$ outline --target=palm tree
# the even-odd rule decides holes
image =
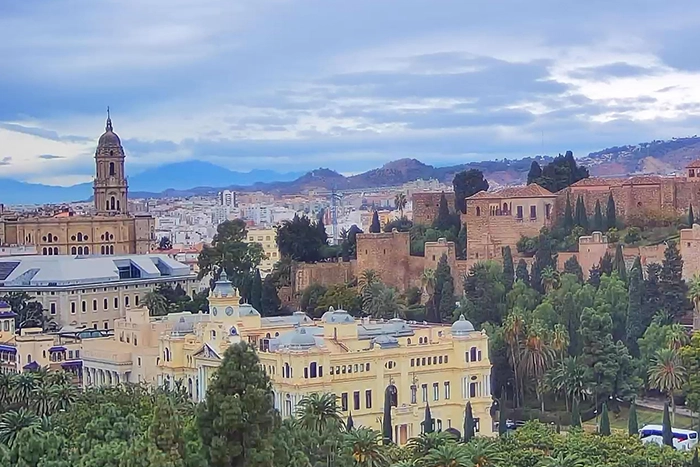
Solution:
[[[700,276],[696,274],[691,280],[689,287],[688,294],[688,298],[694,305],[695,311],[693,319],[693,330],[700,330]]]
[[[433,294],[435,286],[435,269],[427,268],[423,270],[421,277],[422,290],[424,295],[425,296],[421,298],[423,303],[427,302]]]
[[[341,427],[343,424],[339,409],[337,405],[337,396],[333,394],[327,393],[321,395],[317,393],[313,393],[300,400],[296,409],[297,423],[302,427],[320,434],[325,432],[330,427]]]
[[[411,438],[408,443],[407,446],[412,452],[414,459],[419,460],[428,454],[430,450],[438,448],[453,441],[452,437],[449,433],[442,431],[444,432],[437,432],[423,433],[417,437]]]
[[[0,373],[0,410],[11,403],[11,393],[13,382],[13,375],[10,373]]]
[[[546,294],[553,289],[558,287],[559,283],[559,273],[549,265],[542,271],[541,275],[542,283]]]
[[[50,392],[52,399],[53,411],[58,412],[67,410],[76,400],[78,396],[78,389],[72,384],[59,384],[51,387]]]
[[[667,394],[671,401],[672,413],[672,423],[675,423],[675,409],[674,392],[682,388],[686,380],[687,372],[680,359],[679,355],[675,349],[659,349],[652,361],[652,365],[649,371],[650,382],[651,386]]]
[[[421,463],[425,467],[471,467],[475,464],[472,461],[465,445],[454,443],[449,443],[431,450],[423,459]]]
[[[404,218],[404,210],[407,204],[407,200],[406,196],[402,191],[401,193],[397,193],[395,196],[395,206],[400,212],[400,218]]]
[[[150,316],[164,316],[168,314],[168,303],[163,295],[155,291],[150,291],[143,297],[142,303],[148,308]]]
[[[573,453],[566,455],[561,451],[557,456],[553,457],[547,457],[541,461],[538,465],[538,467],[583,467],[585,464],[583,459],[577,455]]]
[[[401,460],[391,464],[391,467],[415,467],[417,466],[416,461],[412,460]]]
[[[563,359],[570,342],[568,331],[564,325],[560,324],[556,324],[551,334],[550,339],[550,345],[554,351],[556,351],[560,359]]]
[[[14,403],[24,404],[29,400],[32,393],[37,386],[37,378],[32,372],[24,372],[14,377],[11,392],[12,399]]]
[[[474,467],[486,467],[499,464],[505,461],[505,459],[502,451],[494,440],[486,438],[475,438],[466,444],[466,452]]]
[[[504,336],[509,348],[510,358],[510,363],[514,370],[515,396],[515,405],[520,406],[519,401],[522,401],[521,395],[522,389],[518,369],[520,361],[520,351],[522,344],[521,339],[524,329],[524,318],[518,310],[514,310],[507,316],[504,328],[505,333]]]
[[[368,287],[375,283],[380,281],[379,276],[375,270],[371,269],[365,269],[360,275],[358,283],[360,290],[360,294],[367,287]]]
[[[688,334],[680,324],[676,323],[671,325],[667,335],[667,341],[670,348],[678,351],[682,347],[689,343],[689,338]]]
[[[51,415],[53,412],[53,399],[51,391],[53,387],[43,384],[36,387],[32,392],[31,404],[37,416],[41,417]]]
[[[573,405],[574,401],[579,402],[587,398],[588,390],[586,368],[578,359],[576,356],[561,359],[551,372],[551,380],[553,384],[553,389],[560,392],[564,392],[566,402],[567,412],[569,409],[569,402]]]
[[[544,399],[541,393],[541,381],[545,373],[549,367],[553,359],[553,350],[546,343],[543,337],[543,331],[533,326],[528,333],[521,349],[521,355],[519,359],[519,369],[522,378],[528,377],[535,381],[537,396],[542,405],[542,409],[544,412]]]
[[[40,429],[41,425],[41,419],[25,409],[20,409],[17,411],[10,411],[0,415],[0,442],[11,448],[20,432],[25,429]]]
[[[388,465],[388,461],[384,454],[380,441],[382,437],[381,432],[364,427],[360,427],[349,432],[344,435],[345,446],[349,450],[357,465],[363,467],[383,467]]]
[[[46,375],[45,380],[48,384],[55,385],[67,385],[73,383],[73,377],[71,373],[61,370],[57,371],[51,371]]]

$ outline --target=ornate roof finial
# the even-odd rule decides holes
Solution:
[[[113,130],[111,118],[110,113],[110,109],[108,105],[107,107],[107,116],[106,127],[106,131],[112,132]]]

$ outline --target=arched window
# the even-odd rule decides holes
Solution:
[[[84,248],[84,253],[85,255],[89,255],[89,248],[90,247],[86,246]]]
[[[52,243],[53,239],[53,236],[50,232],[47,236],[47,241],[48,243]]]
[[[477,206],[476,209],[476,216],[480,216],[481,215],[481,211],[480,207]]]
[[[101,254],[104,255],[105,253],[105,247],[103,244],[101,247]]]
[[[49,255],[53,255],[53,248],[49,247],[48,252]]]
[[[114,196],[111,196],[110,201],[110,210],[115,210],[115,207],[116,201]]]
[[[171,357],[169,348],[166,347],[164,350],[164,361],[169,362]]]
[[[54,247],[54,255],[59,255],[59,251],[58,247]]]
[[[116,209],[119,210],[120,210],[120,202],[118,199],[116,202]]]
[[[472,347],[470,350],[470,361],[472,362],[477,361],[477,349],[476,347]]]
[[[42,248],[42,253],[43,255],[47,255],[48,254],[47,252],[47,248],[45,247]]]
[[[77,240],[79,241],[83,241],[83,235],[82,233],[78,233],[77,236]]]
[[[110,162],[109,165],[109,175],[111,176],[115,176],[115,166],[114,162]]]
[[[80,245],[77,249],[78,255],[82,255],[83,253],[83,247],[81,246]]]
[[[72,247],[71,248],[71,253],[72,255],[76,255],[77,254],[76,247],[74,246]]]
[[[114,254],[114,247],[115,246],[111,245],[109,247],[109,254],[112,255]]]
[[[106,200],[106,210],[109,210],[110,208],[109,200]]]

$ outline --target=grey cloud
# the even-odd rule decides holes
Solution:
[[[0,166],[6,166],[10,165],[12,158],[9,156],[7,156],[0,159]]]
[[[612,78],[618,78],[635,77],[654,74],[658,71],[653,69],[629,64],[622,62],[618,62],[596,67],[588,67],[580,68],[569,74],[573,77],[585,79],[604,80]]]
[[[50,154],[43,154],[38,156],[40,159],[49,160],[59,159],[63,159],[66,157]]]
[[[7,130],[21,133],[36,136],[55,141],[60,141],[78,143],[93,141],[89,138],[70,135],[60,135],[54,131],[41,128],[29,127],[10,123],[0,122],[0,128],[3,128]]]

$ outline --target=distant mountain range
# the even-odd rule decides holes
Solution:
[[[235,172],[207,162],[191,161],[169,164],[144,171],[129,178],[129,189],[131,197],[180,197],[214,194],[222,189],[247,190],[261,190],[277,194],[293,194],[315,189],[348,189],[393,186],[420,179],[435,179],[449,184],[457,172],[473,168],[483,171],[492,186],[523,184],[533,159],[545,165],[551,158],[538,156],[512,160],[501,160],[474,162],[444,167],[435,167],[410,158],[399,159],[388,163],[379,168],[348,177],[324,167],[305,173],[281,173],[271,170],[256,170],[249,172]],[[700,157],[700,136],[682,138],[609,148],[579,158],[579,162],[588,167],[592,176],[619,176],[644,173],[669,174],[681,172],[687,163]],[[88,183],[65,187],[26,183],[8,179],[0,179],[0,202],[7,204],[25,204],[54,203],[87,200],[92,196],[92,184]]]

